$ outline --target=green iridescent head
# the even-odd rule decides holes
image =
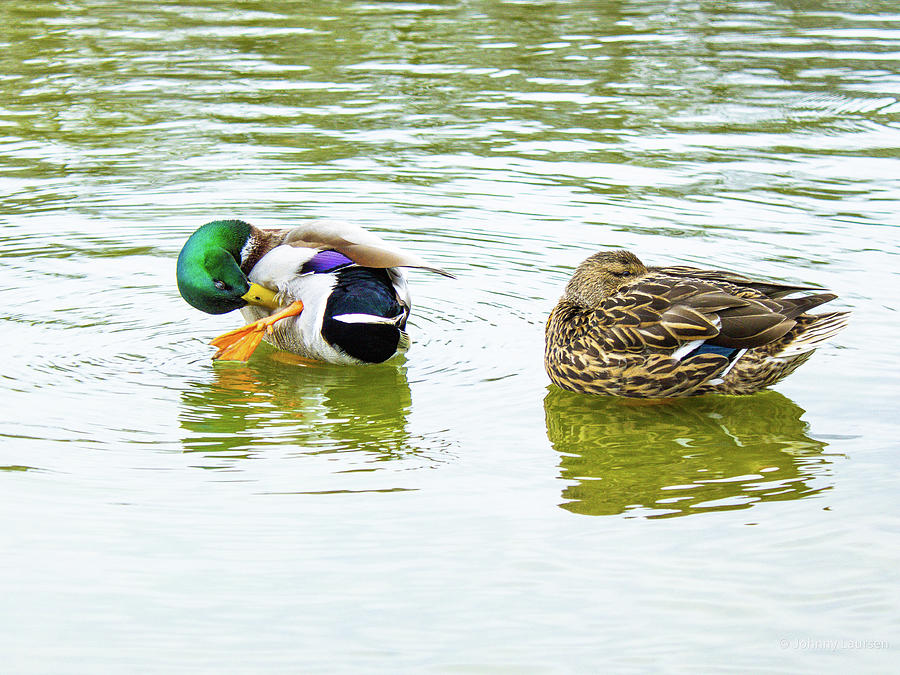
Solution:
[[[177,260],[177,282],[180,295],[193,307],[210,314],[222,314],[245,306],[248,302],[241,297],[249,291],[250,284],[239,267],[241,252],[251,236],[252,227],[247,223],[239,220],[220,220],[205,224],[192,234],[183,247]]]

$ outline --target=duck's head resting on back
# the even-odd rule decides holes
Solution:
[[[788,298],[814,288],[752,278],[722,270],[676,266],[666,267],[646,266],[632,253],[622,250],[596,252],[578,266],[548,320],[545,333],[545,367],[552,381],[562,388],[581,393],[659,399],[708,394],[751,394],[780,381],[803,363],[815,349],[844,328],[848,319],[848,312],[807,313],[812,309],[837,297],[827,291]]]
[[[626,250],[615,250],[596,253],[582,262],[571,277],[565,289],[565,299],[581,307],[589,309],[598,308],[606,298],[610,297],[625,285],[646,273],[647,269],[635,255]]]

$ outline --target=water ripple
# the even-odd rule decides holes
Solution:
[[[817,637],[883,638],[894,617],[896,475],[895,374],[898,196],[897,145],[900,13],[882,3],[510,2],[222,2],[127,3],[120,0],[0,2],[0,240],[3,412],[4,540],[17,565],[3,589],[18,609],[7,630],[19,642],[4,654],[9,672],[44,670],[165,669],[221,670],[254,655],[257,669],[367,670],[559,670],[561,653],[570,669],[646,670],[652,660],[684,670],[829,670],[835,654],[776,647],[801,624]],[[845,333],[773,392],[749,399],[691,400],[662,409],[570,396],[549,386],[541,362],[544,321],[575,266],[591,252],[629,247],[649,263],[711,266],[833,288],[856,318]],[[261,226],[285,226],[319,218],[354,221],[454,272],[456,281],[412,270],[411,349],[407,357],[369,369],[303,364],[263,345],[247,364],[212,363],[209,339],[238,325],[237,316],[208,316],[185,305],[174,286],[174,261],[184,240],[201,222],[237,216]],[[896,670],[889,651],[853,650],[856,671]],[[441,640],[414,640],[425,624]],[[167,634],[170,650],[141,637]],[[46,635],[71,636],[47,650]],[[289,616],[316,616],[292,627]]]

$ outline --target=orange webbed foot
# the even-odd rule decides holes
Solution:
[[[218,348],[217,353],[213,356],[213,360],[247,361],[256,349],[266,333],[272,332],[275,323],[282,319],[299,315],[303,309],[303,302],[295,301],[290,305],[271,315],[216,337],[210,344]]]

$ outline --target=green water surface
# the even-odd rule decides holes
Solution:
[[[0,257],[3,335],[0,520],[0,661],[3,672],[887,672],[896,669],[900,632],[897,316],[900,185],[900,9],[888,2],[473,0],[462,2],[10,0],[0,4]],[[588,254],[614,246],[634,250],[646,263],[712,266],[831,289],[841,297],[830,306],[854,312],[850,327],[775,390],[743,398],[709,397],[649,406],[572,394],[551,387],[541,365],[544,322],[574,267]],[[180,300],[173,269],[182,242],[200,224],[222,216],[271,227],[327,218],[355,222],[455,273],[456,281],[412,270],[411,351],[400,361],[366,368],[292,364],[264,345],[247,364],[212,363],[209,339],[240,324],[240,317],[203,315]]]

